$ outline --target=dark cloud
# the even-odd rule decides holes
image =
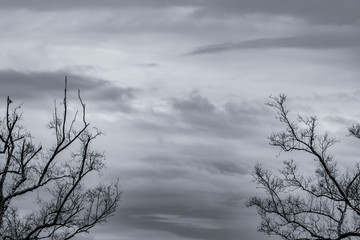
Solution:
[[[215,171],[213,172],[219,172],[223,174],[243,174],[247,173],[247,170],[240,166],[240,164],[233,162],[229,162],[221,161],[221,159],[220,159],[217,161],[212,163],[212,167],[213,167]],[[212,168],[211,171],[213,171]]]
[[[127,156],[130,160],[132,167],[120,166],[118,170],[112,169],[111,175],[120,176],[120,181],[124,186],[124,197],[116,216],[108,223],[106,231],[120,232],[124,229],[134,229],[134,231],[156,231],[155,235],[161,239],[172,234],[176,235],[169,239],[217,239],[222,238],[230,240],[238,239],[247,235],[251,238],[248,229],[242,224],[245,220],[242,214],[244,201],[248,194],[247,189],[249,184],[242,185],[248,177],[253,162],[238,153],[249,147],[240,145],[240,139],[223,139],[223,136],[214,135],[210,141],[208,135],[200,134],[197,130],[197,125],[188,125],[189,130],[185,133],[180,129],[171,128],[179,123],[173,122],[166,129],[157,129],[153,132],[154,128],[144,129],[135,126],[134,135],[143,144],[133,145],[136,157]],[[235,116],[243,114],[257,114],[250,106],[246,107],[233,103],[227,103],[219,107],[212,101],[205,97],[193,92],[187,97],[168,100],[170,104],[176,104],[176,114],[170,113],[178,121],[182,121],[179,116],[182,112],[196,114],[221,114],[217,111],[225,111]],[[131,239],[138,239],[129,233],[127,237]],[[150,120],[154,117],[148,114],[146,120]],[[158,125],[162,125],[162,121],[156,121]],[[254,232],[257,231],[253,220]],[[162,140],[156,141],[156,137]]]
[[[189,136],[203,136],[228,139],[244,139],[249,136],[254,136],[259,133],[257,130],[261,123],[260,119],[265,116],[269,116],[269,112],[262,102],[228,102],[219,104],[215,104],[205,97],[201,96],[197,91],[193,91],[186,98],[172,98],[168,100],[169,112],[160,112],[154,111],[150,112],[152,118],[138,118],[135,122],[136,127],[143,129],[147,131],[160,132],[170,134],[177,134]]]
[[[238,103],[234,102],[229,102],[222,104],[215,104],[211,102],[205,97],[201,96],[198,92],[194,91],[189,94],[187,98],[172,98],[168,101],[170,112],[150,112],[153,118],[140,118],[136,121],[135,125],[140,128],[156,132],[162,132],[170,134],[181,134],[191,136],[197,136],[218,137],[228,139],[241,139],[251,135],[256,134],[256,130],[261,123],[259,120],[262,116],[269,114],[267,110],[261,102],[252,103],[242,102]]]
[[[245,158],[237,154],[234,150],[232,146],[228,146],[228,144],[222,143],[215,144],[207,143],[203,143],[201,144],[186,144],[179,146],[180,148],[178,152],[180,158],[186,166],[191,166],[192,169],[197,169],[209,172],[211,174],[215,175],[217,174],[229,176],[238,175],[244,175],[249,174],[249,170],[247,164],[239,160]]]
[[[256,14],[276,15],[303,18],[302,19],[318,24],[358,24],[360,17],[359,13],[360,11],[360,2],[356,0],[346,0],[342,1],[332,0],[305,0],[299,1],[277,0],[228,0],[224,1],[218,0],[209,0],[204,4],[200,14],[210,14],[215,15],[220,14],[223,16],[229,15]]]
[[[157,67],[160,65],[158,63],[152,62],[148,62],[150,63],[146,63],[138,64],[139,67],[148,68],[152,68]]]
[[[241,163],[240,159],[242,158],[233,153],[231,148],[224,146],[216,146],[210,145],[206,147],[196,144],[192,144],[195,146],[178,146],[179,149],[171,150],[175,152],[170,152],[165,155],[154,155],[147,157],[142,160],[143,164],[148,167],[134,169],[133,171],[129,171],[126,175],[130,178],[133,176],[138,176],[139,178],[160,179],[166,180],[173,179],[190,178],[195,175],[205,171],[205,174],[231,176],[249,174],[250,170],[248,164]],[[215,149],[219,149],[220,147],[224,149],[224,151],[214,150]],[[188,148],[192,148],[191,152]],[[207,150],[207,153],[202,151]]]
[[[76,10],[91,9],[103,9],[129,7],[149,7],[153,8],[175,6],[183,6],[195,4],[200,1],[194,0],[184,0],[179,3],[179,1],[173,0],[139,0],[135,1],[129,0],[104,0],[100,1],[94,0],[79,0],[75,1],[67,0],[52,2],[45,0],[34,0],[30,2],[25,0],[14,1],[0,0],[2,8],[17,8],[28,9],[36,11],[50,11],[48,10],[58,11],[76,9]]]
[[[181,123],[181,128],[186,131],[187,130],[191,132],[227,138],[243,138],[248,135],[254,133],[253,131],[260,123],[258,120],[260,116],[268,113],[261,104],[254,106],[245,102],[239,103],[229,102],[216,106],[206,98],[201,96],[198,92],[193,92],[189,94],[188,98],[174,98],[171,102],[173,108]]]
[[[193,92],[189,95],[189,99],[178,99],[174,98],[172,104],[174,108],[184,112],[201,113],[199,114],[206,113],[213,113],[215,110],[215,106],[211,103],[210,103],[208,99],[201,96],[200,96],[198,92]]]
[[[120,234],[125,232],[129,229],[134,229],[133,234],[125,233],[128,239],[142,239],[145,237],[148,239],[199,239],[208,239],[213,240],[224,239],[228,240],[249,239],[265,240],[269,238],[263,234],[257,233],[256,234],[255,217],[235,208],[233,211],[234,214],[243,214],[243,218],[247,221],[237,226],[230,224],[231,220],[226,218],[224,222],[220,220],[210,219],[208,226],[195,223],[185,216],[173,214],[156,214],[151,208],[130,208],[128,209],[120,209],[117,217],[118,221],[110,222],[99,230],[99,238],[95,239],[105,239],[103,237],[110,233],[117,235],[113,232],[116,228]],[[213,211],[216,213],[216,208],[203,210],[208,213]],[[147,234],[138,236],[134,233],[142,232],[143,231]],[[192,211],[197,212],[196,208],[194,207],[188,210],[190,212]],[[275,236],[271,239],[280,240],[280,238]],[[253,229],[254,233],[250,233],[248,229]],[[232,221],[237,222],[240,220],[238,219],[232,219]],[[171,209],[176,209],[176,206]],[[151,231],[145,232],[147,230]]]
[[[333,34],[329,35],[308,35],[287,37],[275,38],[264,38],[244,41],[237,43],[229,43],[215,44],[198,47],[188,53],[191,55],[208,54],[229,51],[244,49],[266,49],[289,48],[303,48],[316,50],[317,49],[327,49],[350,48],[360,48],[360,34],[356,34],[338,35]]]
[[[227,221],[239,218],[241,211],[220,204],[216,206],[216,202],[212,202],[214,198],[222,198],[219,195],[215,197],[210,195],[204,195],[201,191],[197,192],[190,192],[172,191],[169,189],[170,192],[164,194],[157,191],[144,193],[131,197],[135,197],[151,201],[145,202],[143,206],[133,207],[124,207],[119,209],[117,219],[111,224],[117,224],[119,228],[126,227],[134,228],[140,230],[145,229],[149,229],[172,233],[182,237],[188,237],[196,239],[219,239],[221,235],[226,239],[236,239],[244,233],[244,229],[238,228],[226,227]],[[152,199],[157,199],[158,204],[151,204]]]
[[[125,193],[123,201],[116,215],[112,221],[107,224],[108,231],[112,231],[124,229],[151,230],[158,231],[158,236],[166,236],[165,233],[171,233],[183,237],[189,237],[195,239],[225,239],[230,240],[241,239],[249,234],[248,226],[253,227],[255,232],[255,220],[253,216],[246,218],[242,204],[247,197],[244,193],[239,194],[238,189],[226,184],[223,190],[202,188],[196,189],[198,182],[191,182],[192,186],[184,186],[184,182],[163,181],[158,184],[149,178],[146,185],[136,190],[132,189]],[[164,187],[165,183],[173,182],[168,187]],[[204,179],[204,184],[208,179]],[[242,184],[239,180],[238,184]]]
[[[196,16],[213,15],[211,16],[230,17],[235,15],[254,14],[276,15],[302,18],[316,24],[359,24],[360,1],[354,0],[305,0],[299,1],[277,0],[209,0],[205,1],[195,0],[184,0],[180,1],[172,0],[139,0],[135,1],[129,0],[104,0],[100,1],[94,0],[84,0],[72,1],[68,0],[58,1],[37,0],[29,1],[24,0],[14,1],[0,0],[2,9],[11,8],[21,8],[39,11],[47,11],[51,10],[56,11],[76,9],[80,10],[87,9],[112,9],[128,7],[155,8],[181,6],[190,6],[198,9]]]
[[[197,226],[190,223],[185,224],[181,224],[176,222],[172,222],[171,217],[161,217],[163,218],[149,216],[151,217],[140,216],[134,219],[138,227],[140,223],[144,229],[158,230],[172,233],[179,236],[184,237],[195,239],[215,240],[222,239],[233,240],[238,239],[243,234],[242,230],[221,227],[215,228],[209,228]]]
[[[0,95],[5,97],[9,96],[15,101],[43,101],[46,97],[46,101],[51,101],[55,98],[60,100],[63,95],[63,92],[66,72],[23,72],[12,70],[0,70],[0,76],[1,82]],[[68,76],[68,91],[73,92],[72,96],[77,96],[74,92],[80,89],[85,102],[93,101],[95,105],[105,109],[121,111],[131,111],[130,100],[135,98],[135,89],[131,88],[126,88],[120,87],[109,81],[72,74]]]

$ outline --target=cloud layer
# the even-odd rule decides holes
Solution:
[[[321,123],[318,128],[344,140],[333,149],[343,167],[351,167],[358,156],[357,143],[346,137],[347,126],[359,120],[360,115],[356,110],[360,99],[359,88],[360,37],[359,24],[360,1],[354,0],[307,0],[299,1],[277,0],[183,0],[132,0],[26,1],[0,1],[0,28],[2,32],[0,56],[0,103],[5,103],[8,94],[15,103],[23,103],[25,126],[46,143],[51,138],[44,129],[47,121],[51,118],[54,98],[59,104],[63,97],[64,77],[68,76],[69,101],[76,103],[77,89],[81,89],[81,95],[87,106],[87,116],[92,125],[107,133],[94,146],[106,152],[108,167],[100,181],[110,181],[119,178],[124,194],[118,210],[108,223],[94,229],[91,234],[77,239],[109,240],[122,238],[127,240],[150,239],[194,240],[199,239],[269,239],[265,235],[257,233],[258,218],[255,209],[246,209],[244,203],[250,196],[263,194],[252,181],[251,173],[254,164],[258,161],[275,172],[283,160],[290,158],[306,162],[308,156],[286,155],[268,145],[267,136],[283,126],[275,119],[276,113],[264,105],[270,94],[287,93],[294,118],[297,114],[318,115]]]

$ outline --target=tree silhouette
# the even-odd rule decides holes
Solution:
[[[104,154],[91,148],[92,142],[102,133],[95,128],[91,131],[85,115],[86,109],[78,90],[78,97],[82,110],[80,114],[77,112],[70,118],[68,109],[67,94],[67,79],[65,78],[64,98],[62,104],[62,111],[59,111],[56,105],[52,120],[48,126],[55,138],[54,143],[50,148],[45,149],[40,145],[34,145],[32,136],[20,123],[22,115],[19,111],[20,107],[12,108],[12,101],[7,97],[6,114],[0,121],[0,238],[6,240],[59,239],[69,239],[78,234],[86,232],[97,224],[106,221],[115,210],[119,202],[121,193],[118,188],[118,184],[114,183],[110,185],[100,185],[94,188],[90,188],[84,184],[93,172],[101,172],[104,166]],[[34,205],[31,210],[24,212],[18,209],[22,201]],[[81,119],[77,119],[81,114]]]
[[[285,125],[285,130],[273,134],[269,137],[270,145],[275,146],[286,152],[299,151],[308,154],[314,158],[314,171],[305,173],[300,170],[299,165],[292,160],[284,161],[284,165],[277,175],[257,164],[253,173],[254,179],[258,186],[265,190],[267,197],[253,197],[247,201],[247,206],[256,206],[261,222],[258,230],[270,235],[277,235],[288,240],[334,240],[360,238],[360,164],[356,164],[352,170],[341,171],[333,157],[328,150],[338,141],[325,133],[321,134],[317,133],[317,118],[313,116],[309,117],[298,116],[297,121],[293,122],[289,118],[289,111],[285,104],[286,96],[282,94],[278,97],[271,97],[272,101],[266,104],[278,110],[278,120]],[[349,135],[360,139],[360,124],[349,127]]]

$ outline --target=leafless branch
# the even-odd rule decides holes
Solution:
[[[56,102],[52,121],[48,125],[55,135],[55,144],[49,149],[45,149],[40,145],[36,147],[32,141],[32,136],[18,123],[22,116],[18,112],[19,108],[11,108],[12,101],[8,97],[5,117],[0,120],[0,156],[2,160],[0,167],[0,239],[28,240],[43,239],[69,239],[80,233],[87,232],[98,223],[105,222],[114,212],[120,200],[121,193],[117,183],[107,186],[103,185],[93,188],[88,188],[85,183],[85,179],[95,172],[101,172],[104,166],[104,154],[92,149],[92,142],[102,133],[98,130],[91,131],[85,116],[85,105],[78,91],[78,96],[82,111],[81,127],[77,128],[77,111],[72,118],[68,110],[67,93],[67,76],[65,82],[62,114],[59,111]],[[38,193],[36,200],[38,206],[25,216],[21,216],[16,206],[16,200],[29,196],[33,196]],[[75,150],[67,157],[65,153],[71,148]]]
[[[334,158],[328,151],[338,140],[331,137],[326,133],[322,134],[317,133],[317,116],[306,117],[298,115],[296,121],[290,120],[289,111],[286,105],[286,96],[282,94],[278,97],[270,97],[271,101],[265,104],[276,109],[278,114],[277,119],[285,125],[285,130],[271,134],[269,138],[270,145],[275,146],[286,152],[298,151],[303,152],[314,158],[315,172],[304,174],[299,172],[298,166],[293,160],[284,162],[284,166],[279,176],[273,174],[260,165],[256,165],[253,176],[256,182],[267,194],[267,198],[253,197],[247,202],[247,206],[256,206],[262,220],[258,230],[271,235],[277,235],[289,240],[298,240],[302,239],[313,240],[321,239],[332,240],[349,239],[353,237],[360,237],[360,196],[360,169],[359,165],[352,171],[341,173]],[[355,125],[349,128],[350,135],[360,139],[360,125]]]

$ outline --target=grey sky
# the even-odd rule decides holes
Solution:
[[[225,51],[229,51],[239,49],[257,49],[262,48],[266,49],[279,48],[298,48],[318,50],[329,49],[350,49],[355,48],[355,49],[360,47],[359,38],[360,40],[360,34],[352,34],[339,33],[333,34],[315,35],[305,36],[296,36],[276,38],[263,38],[244,41],[237,43],[230,43],[216,44],[199,47],[190,52],[190,54],[200,54],[213,53]]]
[[[321,123],[318,127],[343,140],[333,149],[336,156],[345,167],[350,167],[358,157],[357,142],[346,137],[347,127],[360,119],[360,114],[357,110],[360,99],[359,77],[360,49],[360,0],[305,0],[299,1],[277,0],[118,0],[10,1],[0,0],[0,30],[3,34],[0,40],[0,109],[3,109],[7,94],[16,103],[23,103],[24,123],[33,133],[36,141],[49,142],[50,137],[44,129],[51,117],[54,98],[61,102],[65,74],[69,77],[69,90],[74,101],[70,109],[75,110],[77,88],[81,89],[83,99],[86,103],[90,123],[107,133],[98,140],[97,147],[106,151],[108,168],[101,181],[109,181],[118,178],[124,193],[122,201],[116,214],[108,223],[95,228],[90,235],[77,239],[108,240],[112,239],[131,240],[148,239],[152,240],[251,239],[265,240],[270,238],[256,231],[259,220],[255,209],[247,209],[244,202],[252,195],[262,194],[252,181],[251,171],[257,161],[275,171],[286,158],[297,157],[302,161],[312,163],[303,155],[285,155],[267,145],[267,136],[282,127],[274,118],[276,113],[264,105],[270,94],[288,93],[292,114],[318,114]]]

